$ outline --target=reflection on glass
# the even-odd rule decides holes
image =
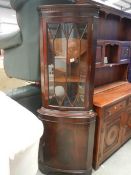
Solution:
[[[48,64],[48,68],[49,82],[49,99],[52,99],[54,92],[54,66],[55,65],[51,64],[49,66]]]
[[[48,41],[50,46],[48,46],[48,60],[49,86],[49,104],[51,105],[72,107],[83,106],[84,104],[85,85],[86,79],[87,69],[87,51],[86,53],[87,47],[87,25],[83,24],[66,23],[63,23],[59,24],[49,24],[48,27]]]

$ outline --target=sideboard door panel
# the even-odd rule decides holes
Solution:
[[[117,114],[110,116],[110,120],[105,121],[104,126],[104,133],[103,137],[104,135],[103,142],[103,159],[105,159],[111,154],[119,147],[121,138],[121,120],[123,113],[118,113],[120,114]]]
[[[124,128],[124,133],[122,141],[124,142],[130,138],[131,136],[131,110],[129,107],[127,110],[127,114],[125,123]]]

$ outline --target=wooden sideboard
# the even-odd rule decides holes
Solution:
[[[94,99],[94,107],[98,114],[97,118],[95,140],[94,154],[94,158],[93,165],[95,169],[97,169],[101,163],[105,160],[113,153],[124,143],[130,138],[131,138],[131,84],[123,81],[124,82],[119,82],[104,86],[100,88],[96,88],[95,90]]]
[[[84,0],[76,0],[77,3],[90,3],[99,5],[100,8],[97,32],[97,43],[96,58],[95,81],[95,88],[93,104],[94,102],[94,109],[97,113],[97,118],[95,135],[93,167],[96,169],[108,158],[123,144],[131,137],[131,84],[127,82],[127,77],[128,65],[131,59],[131,14],[123,12],[114,8],[92,1]]]

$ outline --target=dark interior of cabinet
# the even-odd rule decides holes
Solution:
[[[119,46],[120,45],[113,44],[115,45],[107,44],[105,47],[105,57],[107,57],[107,63],[117,63],[118,58]]]
[[[119,39],[127,41],[131,41],[131,19],[123,18],[121,20],[121,27],[120,25],[121,29],[121,38]]]
[[[120,25],[121,25],[120,21],[120,17],[112,14],[106,14],[105,12],[101,11],[99,17],[100,17],[99,22],[98,37],[98,39],[111,40],[119,40],[120,38],[121,29]]]
[[[119,81],[126,81],[127,73],[127,64],[115,65],[109,64],[111,65],[104,66],[100,68],[96,68],[95,73],[95,87],[101,86],[107,84]]]
[[[96,62],[97,64],[101,64],[102,62],[102,46],[97,45],[96,54]]]

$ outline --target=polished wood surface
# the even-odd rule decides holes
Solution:
[[[90,3],[94,4],[94,3],[99,5],[100,9],[99,18],[98,22],[99,26],[97,30],[97,47],[96,60],[95,81],[95,87],[102,86],[113,82],[126,80],[127,78],[127,71],[128,67],[129,59],[131,55],[131,36],[128,35],[131,31],[131,15],[127,13],[121,12],[121,11],[105,5],[91,1]],[[77,3],[89,3],[89,1],[85,0],[78,0]],[[105,56],[107,60],[106,64],[105,62]]]
[[[97,18],[99,10],[99,7],[90,5],[64,5],[55,5],[39,6],[41,26],[40,24],[41,72],[42,103],[43,107],[38,111],[40,120],[44,123],[44,132],[40,144],[40,149],[42,152],[39,157],[39,167],[45,174],[52,173],[53,175],[64,174],[71,175],[75,174],[84,175],[91,175],[92,169],[93,148],[95,127],[95,119],[96,113],[92,112],[93,106],[94,74],[95,70],[96,44],[96,30],[91,30],[97,28]],[[49,74],[49,70],[52,66],[54,70],[51,77]],[[57,28],[54,32],[54,36],[52,31]],[[58,92],[55,91],[58,86]]]
[[[78,104],[69,102],[71,104],[66,106],[67,110],[73,110],[77,110],[77,107],[83,102],[82,110],[89,110],[93,108],[93,100],[94,80],[95,68],[96,46],[96,39],[97,31],[92,29],[92,25],[95,30],[97,27],[97,18],[99,10],[99,7],[97,6],[87,4],[87,5],[57,5],[53,5],[41,6],[39,7],[41,24],[40,28],[41,62],[41,82],[43,107],[48,108],[53,108],[58,109],[59,106],[65,108],[63,104],[71,98],[66,91],[69,86],[71,87],[71,84],[76,83],[77,88],[75,88],[77,92],[76,93],[72,87],[71,92],[75,94],[75,99],[79,99],[83,95],[83,101]],[[63,103],[59,105],[57,102],[57,105],[49,100],[50,92],[50,88],[49,86],[52,82],[49,83],[48,69],[49,65],[54,65],[54,76],[53,80],[55,85],[51,87],[54,93],[51,94],[54,101],[59,101],[56,99],[55,88],[57,86],[62,86],[64,90],[63,100],[62,98]],[[73,24],[74,24],[79,28],[75,29],[73,28],[70,32],[74,29],[74,33],[71,35],[77,35],[76,40],[74,36],[71,37],[69,31],[62,35],[57,37],[58,31],[52,40],[50,37],[49,31],[53,33],[51,29],[50,30],[52,24],[58,25],[62,25],[64,26],[68,24],[67,28]],[[81,84],[81,83],[85,85],[83,92],[87,95],[80,94],[78,93],[81,91],[77,90]],[[54,43],[54,47],[50,48],[50,43]],[[60,65],[66,65],[62,68],[56,68]],[[85,26],[85,29],[82,34],[83,26]],[[62,46],[62,45],[64,45],[64,52]],[[64,30],[61,26],[60,29]],[[59,61],[61,64],[57,64]],[[51,52],[52,49],[54,53]]]
[[[94,98],[93,101],[94,105],[99,107],[103,107],[110,104],[110,103],[114,103],[112,102],[122,99],[120,98],[128,97],[131,93],[131,84],[127,82],[124,83],[120,85],[119,81],[118,84],[119,84],[118,87],[116,82],[116,87],[111,87],[111,83],[110,85],[109,83],[110,89],[108,88],[108,84],[106,87],[108,90],[106,90],[102,92],[97,93],[97,90],[95,90]],[[102,87],[101,87],[102,89],[104,88]]]
[[[108,85],[106,85],[95,90],[94,99],[94,107],[98,115],[97,116],[96,128],[95,135],[94,154],[93,165],[96,170],[100,165],[103,162],[119,148],[124,143],[130,138],[131,138],[131,129],[130,125],[131,121],[131,84],[127,82],[119,82],[117,83],[119,84],[115,83]]]
[[[106,84],[102,86],[96,87],[94,90],[94,95],[97,95],[95,94],[100,93],[106,90],[108,90],[121,85],[128,83],[127,81],[118,81],[108,84]]]
[[[95,73],[95,87],[99,87],[104,85],[121,81],[126,81],[127,79],[127,75],[128,65],[126,64],[121,64],[123,65],[119,64],[120,65],[116,64],[104,64],[106,65],[101,65],[101,66],[96,68]]]
[[[94,108],[97,113],[96,122],[95,140],[93,158],[93,167],[96,169],[108,158],[123,144],[131,137],[131,86],[127,81],[128,62],[131,56],[130,44],[131,38],[131,15],[129,14],[101,4],[93,1],[83,0],[75,0],[78,4],[78,8],[73,8],[72,4],[69,9],[66,9],[68,5],[59,6],[59,10],[54,6],[40,7],[41,13],[40,17],[41,19],[41,36],[40,40],[41,44],[41,79],[43,103],[44,107],[54,108],[54,106],[48,106],[48,100],[49,96],[48,91],[48,75],[46,70],[47,62],[47,44],[48,46],[47,38],[43,39],[46,34],[47,21],[52,22],[63,22],[64,15],[66,18],[65,22],[73,21],[75,24],[79,21],[85,23],[90,19],[89,24],[89,38],[86,49],[88,54],[89,61],[87,62],[88,68],[92,68],[87,77],[86,99],[86,109],[92,109],[94,104]],[[44,161],[41,161],[41,168],[43,171],[50,172],[73,174],[84,174],[91,175],[91,163],[86,160],[82,155],[90,152],[90,156],[86,159],[92,161],[93,134],[94,124],[90,121],[86,127],[85,123],[85,119],[83,123],[83,117],[78,119],[82,121],[81,128],[77,123],[77,119],[70,119],[73,117],[71,112],[58,112],[54,114],[43,108],[39,111],[39,115],[45,126],[45,134],[42,138],[41,145],[43,145],[43,155]],[[93,26],[95,30],[92,31],[92,27],[93,19],[84,16],[89,12],[91,18],[93,14],[98,15],[98,9],[93,8],[95,7],[88,4],[98,4],[100,9],[99,12],[98,27]],[[81,6],[80,3],[82,3],[91,6],[88,10],[84,8],[84,9],[80,11],[81,17],[78,17],[78,11]],[[76,83],[80,79],[74,75],[68,80]],[[71,163],[65,152],[71,155],[73,161]],[[64,78],[62,76],[58,79],[59,83],[63,83]],[[59,41],[56,50],[60,51],[60,44]],[[69,110],[69,109],[65,107],[62,109],[60,106],[59,110]],[[80,132],[80,137],[75,135],[77,134],[73,132]],[[78,67],[74,67],[74,72],[76,73]],[[49,14],[45,21],[43,19],[48,13]],[[85,164],[87,165],[87,169],[85,171]],[[96,47],[96,37],[97,39],[97,50]],[[64,70],[59,70],[58,74]],[[94,99],[92,97],[94,91]],[[84,167],[84,171],[80,170]],[[95,57],[96,59],[96,67],[95,64]],[[69,64],[69,59],[66,63]],[[96,21],[93,22],[97,25]],[[95,76],[95,83],[94,80],[94,74]],[[81,147],[80,141],[83,146]],[[73,13],[73,17],[70,15]],[[59,13],[60,17],[57,17]],[[68,53],[74,53],[68,51]],[[95,91],[93,90],[95,85]],[[89,144],[89,147],[85,144]],[[79,49],[78,52],[80,54]],[[74,60],[76,60],[75,56]]]
[[[97,47],[96,62],[95,79],[95,83],[94,100],[93,98],[95,112],[97,112],[96,123],[95,142],[93,158],[93,167],[96,169],[119,148],[131,137],[131,130],[130,126],[131,120],[131,85],[127,82],[127,74],[128,66],[131,56],[131,34],[131,14],[118,10],[112,7],[107,6],[93,1],[83,0],[77,0],[77,3],[87,3],[96,4],[100,6],[99,18],[98,22],[99,26],[97,30]]]
[[[59,173],[70,174],[68,175],[75,174],[90,175],[92,171],[92,156],[94,139],[95,119],[96,114],[94,112],[90,111],[79,111],[81,112],[73,111],[62,111],[46,109],[42,107],[39,111],[39,117],[42,122],[43,122],[44,126],[44,134],[41,139],[41,144],[40,144],[42,151],[41,155],[42,153],[43,160],[40,160],[39,165],[40,170],[45,173],[51,173],[55,174]]]

